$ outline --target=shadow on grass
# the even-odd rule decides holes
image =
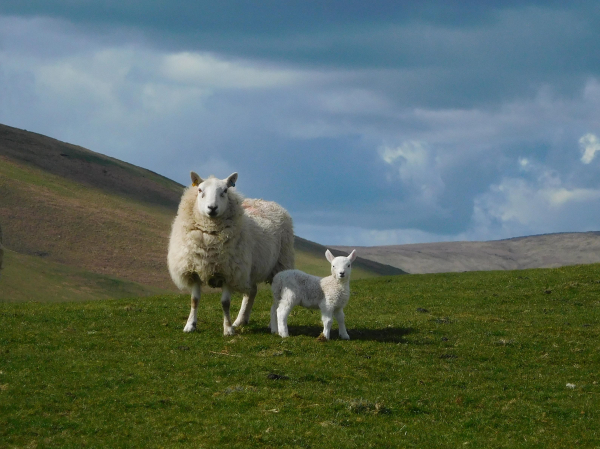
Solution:
[[[412,328],[387,327],[378,329],[362,328],[347,329],[351,340],[366,341],[391,342],[395,343],[406,342],[403,336],[418,332],[416,329]],[[288,326],[289,337],[300,336],[305,336],[317,338],[322,334],[322,326]],[[331,339],[336,340],[340,339],[338,329],[332,329],[331,334]],[[266,333],[270,333],[270,329],[265,328],[255,329],[252,332]]]
[[[403,338],[407,335],[418,332],[418,330],[413,328],[388,327],[384,328],[375,329],[365,328],[357,328],[348,330],[351,339],[355,340],[366,341],[391,342],[395,343],[408,342]]]

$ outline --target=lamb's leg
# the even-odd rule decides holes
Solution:
[[[235,334],[234,330],[231,324],[230,311],[231,294],[228,287],[224,286],[222,290],[221,304],[223,309],[224,319],[223,325],[224,331],[223,330],[224,336],[230,336]]]
[[[192,332],[196,329],[197,323],[197,308],[201,295],[201,287],[199,282],[195,282],[192,288],[191,299],[191,310],[186,324],[183,331],[187,333]]]
[[[343,310],[344,309],[339,309],[333,312],[336,320],[338,323],[339,330],[339,334],[342,339],[349,340],[350,338],[349,334],[347,332],[345,325],[345,316]]]
[[[253,285],[249,294],[244,294],[240,310],[236,319],[234,323],[233,322],[233,327],[237,327],[241,325],[248,324],[250,315],[257,292],[257,286]]]
[[[276,310],[277,320],[277,326],[278,332],[281,337],[285,338],[289,336],[287,321],[292,308],[293,308],[293,302],[289,298],[285,298],[285,294],[282,294],[282,298],[280,300]]]
[[[323,329],[323,333],[324,337],[328,340],[330,339],[330,334],[333,320],[331,311],[326,310],[322,310],[322,320],[324,328]]]

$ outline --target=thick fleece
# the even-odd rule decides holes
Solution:
[[[245,199],[232,188],[227,191],[228,200],[226,209],[221,216],[214,218],[201,213],[197,206],[198,190],[194,185],[185,190],[173,225],[169,244],[168,265],[172,279],[179,288],[192,290],[192,300],[199,299],[200,286],[223,287],[224,294],[231,292],[240,292],[245,294],[243,307],[234,326],[248,322],[250,310],[246,310],[247,296],[251,295],[249,309],[256,293],[256,284],[262,282],[271,282],[277,272],[294,267],[294,240],[292,220],[286,210],[276,203],[257,199]],[[185,331],[192,331],[197,321],[191,316]],[[223,329],[228,336],[233,330]]]
[[[272,333],[277,333],[282,337],[289,337],[287,320],[292,308],[298,305],[313,309],[320,309],[324,328],[323,335],[329,341],[333,317],[335,317],[338,323],[340,337],[345,340],[350,338],[346,330],[343,309],[348,303],[350,295],[349,283],[351,271],[351,263],[355,260],[356,254],[355,250],[347,257],[334,257],[328,249],[325,256],[331,264],[331,275],[323,278],[311,275],[298,270],[288,270],[278,273],[275,277],[272,285],[273,301],[270,325]]]

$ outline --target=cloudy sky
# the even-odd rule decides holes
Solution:
[[[1,0],[0,5],[0,123],[34,131],[139,165],[187,185],[190,170],[222,178],[239,171],[238,190],[247,196],[278,201],[292,213],[297,235],[325,244],[374,245],[456,240],[487,240],[554,232],[600,230],[600,10],[596,1],[404,1],[324,0],[218,1],[105,1]]]

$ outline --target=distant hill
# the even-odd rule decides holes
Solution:
[[[531,268],[548,268],[580,264],[600,263],[600,232],[583,232],[581,233],[559,233],[515,238],[495,241],[475,242],[450,242],[364,247],[356,249],[365,258],[384,264],[388,264],[410,273],[427,273],[524,269]],[[337,250],[348,251],[350,247],[336,246]]]
[[[0,223],[3,229],[6,267],[0,282],[0,300],[64,300],[132,296],[177,291],[168,274],[166,256],[169,232],[184,186],[153,172],[83,148],[38,134],[0,124]],[[325,247],[297,238],[297,267],[316,274],[328,273],[329,265],[324,256]],[[356,278],[403,273],[399,269],[360,259],[356,264]]]

